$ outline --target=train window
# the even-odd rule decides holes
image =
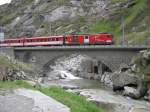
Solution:
[[[56,41],[59,41],[59,38],[56,38]]]
[[[85,39],[88,39],[90,37],[86,36],[85,35]]]
[[[48,38],[46,38],[45,40],[47,43],[48,39]]]
[[[55,41],[55,38],[52,38],[52,41]]]
[[[113,38],[113,36],[111,35],[106,36],[109,38]]]

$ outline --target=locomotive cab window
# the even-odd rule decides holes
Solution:
[[[90,37],[86,36],[85,35],[85,39],[88,39]]]

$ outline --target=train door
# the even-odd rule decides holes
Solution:
[[[89,44],[89,36],[85,35],[87,36],[84,36],[84,44]]]
[[[74,34],[72,44],[76,45],[79,44],[78,41],[78,36],[75,36]]]

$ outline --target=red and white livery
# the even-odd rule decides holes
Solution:
[[[27,37],[22,38],[10,39],[6,39],[2,41],[0,41],[0,46],[3,47],[19,47],[36,46],[51,46],[58,45],[56,46],[67,45],[109,45],[113,44],[113,36],[112,34],[104,33],[101,33],[97,34],[87,34],[71,35],[67,35],[55,36],[39,37],[25,38]]]

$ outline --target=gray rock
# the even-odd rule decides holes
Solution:
[[[128,96],[134,98],[139,98],[140,97],[140,93],[137,89],[130,87],[125,86],[124,89],[123,95]]]
[[[129,70],[130,68],[130,66],[126,64],[121,64],[119,70],[121,72],[125,72]]]
[[[68,90],[69,89],[73,90],[74,89],[79,89],[79,87],[77,86],[69,85],[65,85],[63,84],[59,86],[62,88]]]
[[[103,90],[97,89],[85,89],[81,90],[78,90],[78,93],[77,90],[74,91],[82,96],[85,96],[88,100],[93,102],[97,104],[99,106],[104,108],[109,112],[131,112],[136,109],[138,109],[142,111],[138,111],[137,112],[146,112],[143,110],[148,110],[148,112],[150,111],[150,103],[149,103],[145,101],[139,101],[124,97],[120,95],[117,95],[110,91]],[[136,112],[136,111],[133,111],[134,112]]]
[[[34,101],[30,98],[25,97],[23,96],[12,94],[4,96],[0,96],[0,112],[35,112],[33,111],[32,110],[34,104]],[[38,111],[36,112],[40,112],[42,111]]]
[[[0,80],[2,81],[3,80],[7,80],[7,69],[9,69],[5,66],[1,66],[0,64]]]
[[[14,90],[6,95],[2,96],[0,94],[0,112],[70,112],[70,109],[66,106],[49,97],[38,91],[29,90],[25,89],[16,89],[18,90]]]
[[[115,87],[123,87],[127,85],[132,85],[130,84],[137,86],[139,81],[138,75],[137,77],[135,74],[128,73],[130,72],[126,72],[118,73],[120,72],[115,72],[112,76],[112,80],[114,88]]]
[[[36,28],[32,34],[32,36],[34,35],[40,34],[37,36],[44,35],[43,32],[41,32],[37,33],[37,31],[40,27],[42,25],[46,23],[44,22],[51,22],[53,25],[54,29],[52,29],[52,34],[58,25],[54,23],[59,22],[59,26],[62,26],[61,30],[57,33],[61,34],[68,33],[74,32],[78,33],[78,32],[85,31],[83,27],[84,25],[89,26],[89,23],[91,23],[91,19],[93,19],[93,17],[100,19],[106,18],[109,14],[107,9],[108,5],[107,7],[108,2],[105,0],[92,0],[94,1],[87,0],[85,1],[81,0],[58,1],[46,0],[44,1],[40,0],[36,0],[25,2],[27,1],[22,0],[18,1],[19,0],[14,0],[8,5],[2,5],[0,8],[0,14],[4,17],[1,19],[5,19],[5,12],[10,15],[10,18],[12,18],[9,23],[6,24],[8,30],[9,36],[17,37],[27,35],[29,35],[29,32],[23,32],[19,30],[24,28],[25,27],[36,25]],[[66,24],[67,26],[69,24],[73,24],[71,28],[66,28]],[[49,30],[48,26],[47,28],[46,26],[45,30]],[[12,12],[11,9],[16,9]],[[81,18],[83,17],[83,23],[81,19]],[[40,19],[40,18],[42,15],[42,19]],[[75,23],[79,22],[79,24]],[[39,23],[39,18],[40,20],[40,22]],[[30,34],[31,36],[31,31]],[[81,31],[80,30],[81,27]]]
[[[150,89],[149,89],[144,97],[146,99],[144,100],[150,101]]]
[[[148,99],[150,102],[150,88],[147,93],[148,93]]]
[[[100,82],[105,84],[106,86],[113,87],[113,83],[111,77],[112,79],[112,73],[105,72],[101,77]]]

